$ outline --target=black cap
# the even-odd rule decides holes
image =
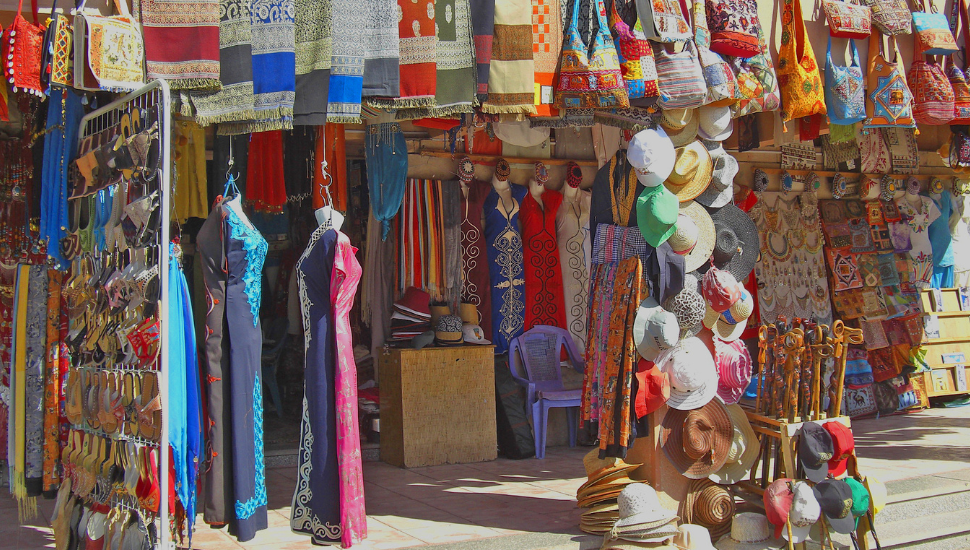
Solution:
[[[851,512],[853,501],[851,488],[844,480],[828,479],[815,485],[813,490],[821,510],[832,529],[839,533],[847,534],[853,531],[855,527],[855,519]]]
[[[800,431],[798,457],[808,479],[816,483],[823,481],[828,475],[828,461],[832,459],[834,455],[833,441],[830,434],[820,425],[813,423],[804,423]]]

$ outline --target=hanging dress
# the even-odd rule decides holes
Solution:
[[[587,335],[587,312],[589,304],[588,296],[591,248],[589,234],[590,192],[577,190],[573,193],[563,192],[563,203],[556,214],[556,231],[562,275],[566,325],[578,349],[585,350]]]
[[[209,524],[227,524],[240,542],[251,540],[256,532],[267,527],[267,498],[264,467],[262,394],[260,381],[262,337],[259,318],[262,272],[268,245],[252,224],[227,201],[219,199],[198,234],[198,248],[205,280],[209,309],[206,321],[206,365],[209,420],[209,468],[206,480],[204,519]]]
[[[542,204],[537,201],[531,193],[527,194],[522,203],[520,217],[522,227],[526,298],[525,303],[525,322],[524,329],[528,330],[537,325],[546,325],[566,329],[562,275],[556,235],[556,216],[563,199],[562,194],[557,191],[546,190],[541,194]]]
[[[932,223],[938,219],[941,214],[934,201],[927,196],[920,195],[920,206],[918,210],[910,203],[907,196],[897,199],[896,203],[900,212],[908,217],[907,221],[910,231],[911,248],[908,253],[912,262],[912,271],[910,279],[917,288],[926,288],[930,286],[933,272],[933,251],[928,229]]]
[[[477,305],[481,325],[486,339],[492,340],[491,308],[489,278],[489,264],[486,254],[486,244],[482,218],[484,202],[489,193],[490,188],[489,183],[474,179],[468,184],[467,195],[462,192],[461,205],[461,254],[462,276],[461,301]]]
[[[521,185],[510,184],[511,200],[507,202],[493,188],[484,201],[485,231],[490,274],[492,311],[492,340],[495,345],[495,353],[502,353],[508,351],[511,340],[522,333],[525,320],[525,286],[522,243],[519,221],[520,205],[528,194],[528,190]]]
[[[323,224],[314,231],[305,250],[296,265],[304,333],[305,357],[303,413],[301,423],[301,444],[298,458],[297,483],[292,501],[290,527],[295,532],[311,536],[315,544],[331,545],[340,543],[343,535],[341,525],[340,486],[337,445],[336,396],[334,383],[336,367],[336,331],[334,325],[334,312],[331,300],[331,288],[338,233]]]

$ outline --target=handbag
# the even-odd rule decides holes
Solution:
[[[920,5],[916,5],[916,0],[914,0],[914,8],[912,14],[915,46],[916,52],[928,55],[947,55],[959,51],[945,15],[938,13],[931,0],[927,10],[926,0],[920,0]],[[919,7],[923,7],[923,11],[917,11]]]
[[[633,33],[636,38],[643,46],[641,51],[640,64],[645,89],[645,93],[643,97],[630,100],[631,106],[652,108],[656,105],[659,98],[659,82],[652,47],[645,37],[639,18],[633,28]]]
[[[708,0],[706,7],[706,15],[707,23],[710,33],[710,50],[719,54],[745,58],[757,55],[761,51],[758,37],[760,25],[756,0]],[[698,19],[695,14],[695,27]]]
[[[78,9],[75,17],[74,40],[74,59],[75,87],[87,90],[130,91],[139,88],[144,82],[144,49],[142,36],[139,27],[132,19],[125,0],[114,0],[114,4],[120,15],[106,16],[86,15],[82,13],[84,2]]]
[[[639,18],[642,22],[644,33],[648,40],[665,43],[686,41],[691,39],[691,30],[685,18],[685,10],[682,10],[678,0],[636,0],[636,10]]]
[[[825,99],[830,124],[845,125],[851,125],[861,121],[865,118],[865,93],[863,77],[858,51],[854,41],[850,40],[849,44],[852,56],[852,63],[847,66],[838,66],[833,63],[831,53],[832,41],[830,36],[828,43],[825,72]]]
[[[912,17],[911,12],[905,0],[864,0],[865,4],[870,8],[872,15],[872,24],[881,32],[886,35],[909,34],[912,32]]]
[[[916,58],[910,68],[907,78],[914,98],[913,107],[913,117],[917,123],[932,125],[941,125],[949,123],[954,117],[954,91],[940,64],[931,57]]]
[[[866,115],[863,125],[865,129],[896,126],[911,127],[917,126],[913,117],[912,103],[913,98],[899,62],[901,56],[894,37],[889,37],[893,47],[896,62],[889,62],[883,52],[883,35],[875,29],[870,36],[869,51],[869,60],[867,77]]]
[[[737,81],[739,98],[738,102],[732,105],[732,118],[736,119],[754,113],[776,111],[780,105],[780,96],[778,88],[778,81],[763,30],[759,28],[759,44],[762,52],[751,58],[729,58],[728,62],[734,73]]]
[[[735,75],[728,63],[717,53],[710,49],[711,35],[708,27],[704,0],[695,0],[692,7],[694,18],[694,40],[707,89],[705,104],[716,106],[727,106],[737,102],[739,94]]]
[[[949,125],[965,125],[970,124],[970,87],[967,82],[965,71],[960,69],[952,58],[946,69],[946,73],[954,92],[954,118],[950,121]],[[954,0],[959,2],[959,16],[962,21],[964,44],[965,49],[970,43],[970,30],[967,26],[970,22],[970,17],[968,17],[967,5],[965,0]],[[966,53],[964,53],[965,62],[964,67],[966,69]]]
[[[783,6],[782,16],[783,28],[779,57],[778,75],[782,98],[781,117],[783,123],[792,120],[818,114],[826,114],[826,109],[821,79],[815,56],[805,28],[801,9],[800,0],[782,0]]]
[[[838,0],[823,0],[823,8],[829,28],[830,36],[840,38],[847,38],[852,39],[868,37],[871,33],[872,10],[867,6],[858,4],[851,0],[844,1]]]
[[[22,15],[23,0],[20,0],[16,16],[11,24],[2,34],[2,45],[3,73],[4,77],[12,86],[14,92],[22,90],[34,95],[44,96],[44,89],[41,82],[40,71],[45,30],[38,22],[38,10],[36,0],[31,0],[32,16],[34,23],[29,23]]]
[[[635,33],[621,18],[616,9],[616,2],[612,2],[609,20],[612,30],[615,35],[614,42],[623,81],[631,104],[636,100],[651,99],[651,104],[655,104],[659,95],[655,69],[653,65],[652,50],[645,37],[637,37]],[[642,59],[649,58],[652,69],[652,78],[647,82],[643,69]],[[639,106],[648,106],[641,101]]]
[[[73,86],[73,26],[63,10],[58,11],[58,6],[56,2],[53,8],[49,25],[45,35],[44,58],[41,75],[42,80],[46,79],[49,85],[64,86]]]
[[[690,40],[684,43],[682,51],[668,52],[664,44],[653,45],[658,76],[660,98],[659,102],[662,109],[693,109],[703,105],[707,97],[707,86],[694,42]]]

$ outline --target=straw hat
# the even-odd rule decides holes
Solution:
[[[763,514],[749,512],[737,513],[732,522],[730,534],[722,537],[714,546],[719,550],[771,550],[783,547],[785,542],[772,537],[767,519]]]
[[[675,225],[675,230],[668,240],[674,252],[685,258],[685,271],[690,272],[694,271],[709,260],[715,244],[715,234],[714,225],[710,215],[700,204],[694,201],[680,202],[678,219]]]
[[[707,189],[694,200],[709,208],[720,208],[732,202],[734,198],[734,180],[739,171],[739,165],[736,159],[725,151],[721,143],[714,141],[704,141],[712,159],[713,165],[712,179]]]
[[[650,543],[631,541],[624,539],[613,539],[607,538],[600,550],[638,550],[643,549],[666,550],[678,550],[676,546],[669,542],[661,543]]]
[[[724,487],[715,484],[706,478],[692,481],[688,487],[686,495],[680,506],[682,521],[702,526],[709,530],[712,538],[719,538],[730,531],[732,518],[735,514],[736,509],[733,497]]]
[[[644,532],[664,525],[676,519],[677,515],[672,511],[665,508],[661,505],[656,492],[650,485],[642,482],[636,482],[627,486],[618,497],[619,519],[614,526],[613,533],[636,532]],[[641,542],[652,542],[642,537],[638,537]]]
[[[662,422],[660,438],[664,453],[673,466],[686,477],[693,479],[702,479],[719,470],[726,462],[732,441],[733,433],[732,422],[723,404],[714,398],[699,409],[689,410],[668,409]]]
[[[707,148],[699,141],[695,140],[682,147],[676,149],[676,159],[673,170],[664,183],[668,190],[676,196],[681,203],[694,199],[705,191],[711,180],[713,169],[713,163]]]
[[[732,423],[733,436],[725,464],[719,469],[708,477],[715,483],[727,485],[738,483],[747,477],[751,468],[757,460],[760,448],[757,436],[750,424],[743,409],[737,404],[725,406]]]
[[[716,550],[711,542],[712,534],[709,530],[700,525],[688,524],[684,524],[679,527],[679,533],[674,539],[673,543],[675,547],[684,550]]]
[[[583,462],[587,477],[591,480],[596,480],[618,471],[628,472],[639,467],[641,464],[631,464],[627,463],[622,459],[613,457],[599,458],[600,449],[598,447],[593,449],[584,456]]]
[[[695,113],[695,109],[672,109],[663,111],[660,122],[660,126],[666,133],[675,147],[683,147],[696,139],[699,127],[699,120]]]
[[[638,308],[633,327],[633,338],[640,356],[650,361],[654,361],[661,352],[675,345],[679,337],[680,328],[675,315],[668,311],[664,310],[654,298],[648,297],[642,301]]]
[[[632,482],[626,472],[619,471],[602,478],[585,482],[577,491],[577,500],[588,500],[593,497],[620,490]]]
[[[733,123],[730,106],[724,106],[718,107],[708,105],[698,109],[699,128],[698,131],[699,136],[705,139],[718,142],[728,139],[733,134]]]
[[[634,135],[627,148],[627,159],[637,175],[638,181],[646,187],[653,187],[658,186],[668,177],[674,166],[675,155],[674,146],[663,128],[658,127],[654,129],[645,129]]]

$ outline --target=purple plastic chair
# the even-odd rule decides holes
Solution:
[[[526,403],[533,420],[536,458],[544,458],[545,453],[548,410],[555,407],[566,407],[570,447],[576,447],[579,408],[581,405],[582,389],[566,390],[563,385],[560,359],[562,346],[565,346],[571,367],[579,373],[584,373],[585,364],[574,343],[571,335],[564,329],[546,325],[538,325],[511,341],[509,356],[511,372],[515,381],[527,391]]]

